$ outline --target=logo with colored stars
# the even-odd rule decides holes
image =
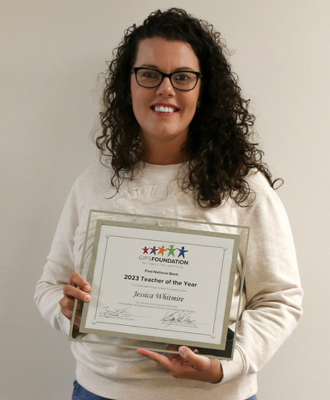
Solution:
[[[188,250],[187,251],[183,245],[181,248],[175,248],[175,245],[170,245],[167,249],[164,245],[160,247],[152,246],[154,247],[146,247],[142,248],[143,254],[153,255],[157,256],[159,255],[167,257],[171,257],[170,256],[178,258],[180,257],[185,258],[185,254],[189,251]]]

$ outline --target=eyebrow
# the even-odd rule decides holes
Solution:
[[[193,68],[189,67],[179,67],[173,70],[175,71],[172,72],[187,71],[196,71]],[[142,68],[148,68],[157,69],[157,70],[161,71],[159,67],[155,65],[149,64],[143,64],[139,67]]]

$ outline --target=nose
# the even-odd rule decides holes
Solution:
[[[174,96],[175,92],[170,80],[169,77],[165,77],[160,85],[161,86],[158,86],[156,91],[157,95],[168,96]]]

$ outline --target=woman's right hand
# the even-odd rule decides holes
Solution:
[[[69,284],[64,286],[63,291],[63,298],[59,302],[61,307],[61,311],[64,316],[70,320],[72,319],[73,313],[74,301],[75,299],[80,300],[77,305],[77,311],[75,317],[74,325],[79,328],[81,318],[82,302],[90,302],[90,297],[89,293],[91,288],[88,282],[80,274],[75,272],[71,274]]]

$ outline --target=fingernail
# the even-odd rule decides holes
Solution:
[[[180,347],[179,350],[179,354],[182,356],[184,356],[186,349],[185,347]]]
[[[90,290],[90,285],[88,284],[86,284],[83,290],[88,291]]]
[[[84,301],[89,301],[90,299],[90,294],[89,296],[88,294],[84,296]]]

